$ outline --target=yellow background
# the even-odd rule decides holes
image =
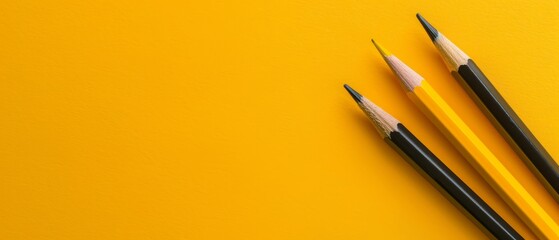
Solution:
[[[559,5],[554,1],[391,1],[351,0],[338,1],[310,0],[264,1],[2,1],[0,12],[0,239],[449,239],[479,239],[485,236],[380,138],[341,85],[346,82],[406,124],[408,128],[526,237],[533,238],[530,232],[424,116],[413,106],[369,40],[371,36],[425,77],[517,177],[555,220],[559,222],[559,208],[447,71],[440,57],[414,16],[418,12],[477,61],[496,86],[555,159],[559,159],[559,99],[557,95],[559,70]]]

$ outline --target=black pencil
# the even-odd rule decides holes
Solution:
[[[498,239],[524,239],[471,189],[441,161],[409,131],[403,124],[370,101],[358,93],[346,84],[344,86],[359,106],[372,121],[380,134],[392,147],[438,189],[487,234],[493,236]]]
[[[525,162],[557,201],[559,201],[559,166],[513,110],[471,58],[439,32],[418,13],[417,17],[438,50],[452,74],[456,78],[496,127],[518,154]]]

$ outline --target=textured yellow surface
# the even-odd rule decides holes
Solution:
[[[425,77],[492,150],[555,220],[559,221],[559,207],[454,80],[413,14],[420,12],[477,62],[554,158],[559,160],[559,123],[558,71],[559,53],[559,5],[553,1],[416,1],[294,1],[3,1],[0,8],[0,239],[449,239],[479,239],[485,235],[440,194],[379,137],[341,85],[347,83],[405,123],[407,127],[528,239],[534,236],[412,103],[369,41],[372,36]]]

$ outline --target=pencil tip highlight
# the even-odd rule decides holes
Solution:
[[[349,86],[348,84],[344,84],[344,87],[352,97],[357,103],[360,103],[362,98],[362,95],[360,94]]]
[[[371,39],[372,42],[376,48],[383,57],[387,57],[391,55],[393,54],[391,53],[385,49],[385,48],[380,45],[373,39]]]
[[[416,16],[432,41],[433,41],[437,38],[439,34],[437,30],[426,20],[424,19],[420,13],[417,13]]]

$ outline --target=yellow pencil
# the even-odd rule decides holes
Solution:
[[[535,200],[472,131],[430,85],[427,81],[392,54],[387,51],[373,40],[374,44],[392,70],[396,74],[403,84],[408,96],[458,150],[515,212],[540,239],[559,239],[559,228],[553,220]]]

